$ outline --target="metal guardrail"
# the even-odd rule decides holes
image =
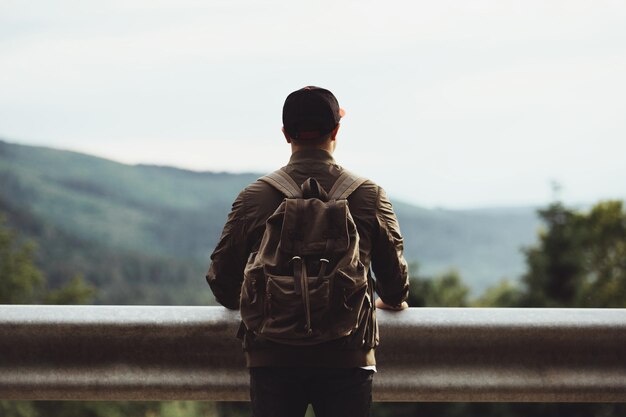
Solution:
[[[508,309],[412,308],[401,312],[378,311],[381,344],[377,351],[378,369],[374,384],[374,401],[439,401],[626,402],[626,309]],[[239,319],[238,313],[219,307],[103,306],[0,306],[0,399],[66,400],[159,400],[180,399],[224,401],[248,400],[248,378],[239,341],[235,337]]]

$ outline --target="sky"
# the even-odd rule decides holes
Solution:
[[[393,198],[426,207],[467,208],[548,204],[555,196],[570,204],[590,204],[602,199],[626,198],[626,2],[619,0],[421,1],[319,0],[315,1],[191,0],[33,1],[0,0],[0,138],[12,142],[79,151],[127,163],[151,163],[204,171],[269,172],[286,163],[291,152],[280,131],[282,105],[289,92],[310,84],[333,90],[346,114],[341,123],[335,156],[338,163],[381,184]]]

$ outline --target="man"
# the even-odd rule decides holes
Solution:
[[[378,330],[369,296],[363,303],[363,310],[372,313],[350,335],[334,340],[313,345],[294,346],[267,340],[243,325],[240,332],[250,372],[251,398],[254,417],[280,416],[291,417],[304,415],[308,404],[312,404],[317,417],[334,416],[368,416],[370,407],[372,379],[375,368],[374,349],[378,343]],[[379,297],[374,304],[377,308],[400,310],[407,307],[408,285],[407,265],[403,257],[403,242],[395,214],[383,189],[370,180],[366,180],[347,197],[349,209],[359,235],[359,257],[366,269],[371,289],[374,285]],[[283,134],[292,151],[289,163],[281,169],[299,185],[313,177],[325,191],[329,191],[345,169],[336,164],[332,156],[336,146],[340,120],[344,113],[333,94],[328,90],[316,87],[306,87],[289,94],[283,108]],[[238,309],[240,305],[240,293],[246,264],[259,248],[266,226],[266,222],[286,196],[266,181],[258,180],[243,190],[235,201],[219,242],[211,257],[212,261],[206,278],[218,302],[230,309]],[[375,284],[369,273],[370,267],[376,278]]]

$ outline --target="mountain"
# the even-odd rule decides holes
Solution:
[[[40,265],[52,281],[59,283],[79,272],[100,289],[98,303],[204,304],[212,300],[203,277],[209,262],[209,255],[218,238],[232,202],[240,190],[260,175],[255,173],[241,174],[200,172],[150,165],[128,165],[74,152],[0,142],[0,210],[6,213],[10,225],[39,243]],[[474,210],[432,210],[394,201],[405,240],[407,260],[419,262],[421,275],[440,273],[455,267],[476,293],[504,277],[517,278],[525,268],[520,247],[534,242],[538,221],[533,208]]]
[[[525,263],[522,249],[531,245],[535,242],[540,225],[535,208],[529,207],[480,209],[466,210],[424,209],[394,201],[394,207],[397,213],[405,240],[406,260],[419,262],[421,273],[425,275],[438,274],[450,269],[457,269],[475,295],[502,279],[517,279],[525,270]]]

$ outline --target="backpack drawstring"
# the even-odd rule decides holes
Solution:
[[[302,258],[298,256],[294,256],[291,260],[293,265],[294,273],[294,290],[296,294],[301,293],[304,306],[306,322],[305,327],[307,334],[312,334],[311,321],[310,298],[309,296],[308,281],[306,266]]]
[[[316,283],[316,285],[320,285],[323,281],[325,276],[325,272],[329,263],[329,259],[322,258],[318,261],[320,262],[320,266]]]

